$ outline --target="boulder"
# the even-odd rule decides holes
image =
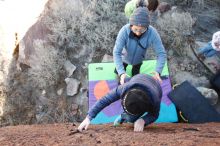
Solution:
[[[80,82],[78,80],[71,78],[66,78],[65,81],[67,85],[67,95],[69,96],[73,96],[78,93],[78,90]]]
[[[218,95],[216,91],[215,90],[203,87],[197,87],[197,90],[199,90],[203,96],[204,96],[209,100],[211,105],[213,105],[217,104],[218,100]]]
[[[70,77],[76,69],[76,65],[75,67],[68,59],[64,64],[64,67],[68,75],[66,76],[69,77]]]

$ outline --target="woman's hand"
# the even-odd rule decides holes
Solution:
[[[120,83],[122,86],[125,82],[125,78],[127,77],[126,73],[124,73],[120,75]]]
[[[162,79],[160,77],[159,73],[155,71],[150,74],[153,74],[153,78],[158,81],[160,82],[158,83],[162,83]]]

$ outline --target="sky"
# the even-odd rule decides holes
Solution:
[[[0,47],[1,51],[5,51],[9,54],[12,54],[14,46],[15,46],[15,33],[18,33],[18,40],[22,39],[25,34],[28,30],[37,20],[43,10],[45,5],[48,0],[0,0],[0,45],[3,45],[1,46]]]

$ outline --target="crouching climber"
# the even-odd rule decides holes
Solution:
[[[112,90],[106,95],[95,103],[93,107],[88,111],[88,114],[82,123],[79,125],[78,130],[80,131],[87,130],[91,120],[96,117],[97,114],[103,109],[112,103],[116,101],[121,99],[121,104],[124,110],[124,112],[115,120],[114,124],[115,126],[124,123],[122,122],[127,122],[134,123],[134,131],[142,131],[144,130],[144,126],[146,126],[154,122],[158,118],[160,109],[160,104],[162,96],[162,90],[160,85],[159,82],[152,77],[148,75],[144,74],[138,74],[134,76],[130,79],[131,80],[124,84],[117,87]]]

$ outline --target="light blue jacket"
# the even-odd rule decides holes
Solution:
[[[155,50],[157,57],[157,62],[155,70],[156,72],[161,73],[162,70],[166,61],[166,53],[160,37],[157,31],[154,27],[150,26],[149,26],[148,30],[138,39],[137,36],[136,38],[130,28],[130,24],[126,24],[126,25],[122,27],[118,34],[113,51],[113,54],[114,60],[118,74],[120,75],[125,72],[123,65],[123,61],[124,62],[128,64],[135,65],[140,63],[144,60],[147,48],[151,47]]]
[[[217,54],[217,51],[212,47],[211,42],[211,40],[207,45],[201,48],[199,48],[199,52],[197,53],[202,54],[206,57],[211,57]]]

